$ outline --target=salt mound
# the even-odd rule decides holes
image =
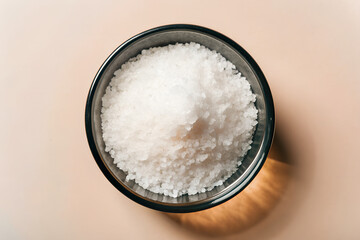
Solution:
[[[257,110],[254,104],[256,97],[252,92],[248,81],[236,70],[235,66],[218,53],[195,43],[171,45],[144,50],[137,56],[124,64],[116,71],[102,99],[102,108],[101,113],[103,136],[106,147],[105,151],[109,152],[118,167],[127,173],[126,180],[133,180],[144,188],[153,192],[175,197],[185,194],[190,195],[211,190],[216,186],[220,185],[236,171],[241,159],[251,147],[252,137],[257,120]]]

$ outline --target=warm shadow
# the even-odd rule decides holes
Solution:
[[[221,236],[243,231],[252,227],[266,217],[277,204],[285,191],[292,175],[289,157],[280,139],[276,135],[269,155],[269,156],[261,170],[252,182],[239,194],[230,200],[216,207],[198,212],[182,214],[166,213],[166,215],[183,226],[189,229],[206,235]]]

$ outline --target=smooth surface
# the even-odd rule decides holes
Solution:
[[[359,239],[360,165],[358,158],[360,124],[360,71],[360,1],[339,1],[221,1],[180,1],[120,1],[106,2],[78,1],[75,5],[70,2],[0,1],[0,64],[1,72],[0,105],[2,112],[0,123],[0,151],[1,155],[0,180],[0,239],[209,239],[206,236],[187,230],[163,214],[141,207],[121,194],[105,179],[92,157],[86,141],[84,125],[84,105],[91,81],[105,58],[121,43],[133,35],[151,27],[172,23],[191,23],[205,26],[223,33],[239,43],[255,58],[268,80],[274,97],[277,121],[277,133],[290,153],[289,161],[294,167],[293,179],[278,205],[261,222],[249,229],[221,238],[228,239]]]

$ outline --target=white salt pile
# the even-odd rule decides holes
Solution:
[[[101,116],[104,142],[109,153],[118,167],[127,173],[126,180],[133,180],[144,188],[153,192],[175,197],[185,194],[191,195],[209,190],[221,184],[235,172],[241,163],[238,158],[244,156],[250,148],[251,140],[257,120],[257,110],[254,104],[256,97],[251,91],[249,82],[236,70],[234,65],[218,53],[195,43],[178,44],[144,50],[136,57],[123,64],[115,73],[102,99],[103,106]]]

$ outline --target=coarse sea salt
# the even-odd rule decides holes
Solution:
[[[196,43],[191,42],[147,49],[125,63],[116,71],[102,99],[101,121],[105,146],[117,166],[127,174],[126,181],[133,180],[142,187],[153,192],[175,197],[185,194],[191,195],[208,191],[220,185],[235,172],[241,163],[241,159],[251,147],[252,137],[257,121],[256,96],[252,92],[249,83],[233,65],[220,54]]]

